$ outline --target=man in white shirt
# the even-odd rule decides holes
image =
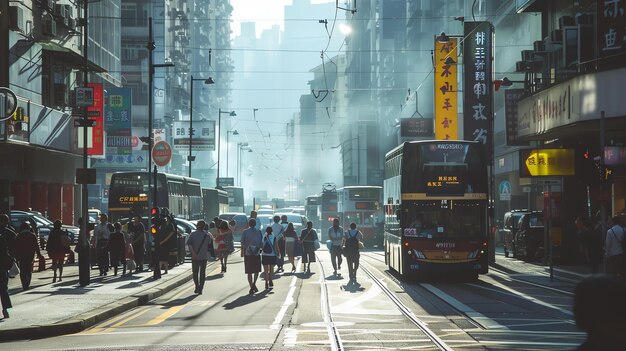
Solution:
[[[276,215],[273,218],[274,223],[271,225],[272,229],[272,233],[273,233],[276,240],[279,244],[282,240],[284,240],[282,233],[284,232],[285,227],[280,223],[279,223],[281,219],[280,216]],[[284,259],[281,255],[281,257],[277,259],[277,269],[276,273],[279,273],[284,272],[283,268],[284,260]],[[284,248],[284,245],[278,244],[281,249]],[[280,251],[283,252],[285,251]]]
[[[623,280],[626,280],[623,261],[624,257],[624,253],[622,244],[625,239],[625,230],[621,224],[621,220],[619,216],[614,216],[611,220],[611,228],[607,230],[605,245],[605,252],[607,259],[607,268],[606,266],[607,273],[616,275]]]
[[[109,268],[109,259],[108,244],[110,236],[110,232],[109,227],[111,225],[108,221],[108,216],[102,212],[100,215],[100,222],[94,229],[94,237],[97,256],[97,261],[99,268],[100,276],[106,276],[108,272]]]

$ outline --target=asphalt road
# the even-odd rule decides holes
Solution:
[[[357,284],[348,284],[348,278],[333,276],[328,251],[318,251],[319,262],[312,268],[313,274],[287,273],[276,276],[274,289],[249,296],[242,260],[236,252],[231,258],[227,273],[221,275],[219,264],[210,263],[203,295],[196,295],[191,282],[149,303],[117,316],[81,333],[67,336],[2,344],[2,349],[13,350],[82,349],[157,350],[179,349],[190,350],[381,350],[385,349],[524,350],[574,349],[584,338],[584,334],[575,329],[571,309],[573,282],[551,282],[539,271],[508,273],[494,270],[474,282],[426,282],[402,281],[386,269],[382,252],[371,251],[363,254]],[[501,258],[513,266],[521,266],[515,260]],[[343,273],[347,276],[347,267],[344,262]],[[264,287],[260,279],[256,286]]]

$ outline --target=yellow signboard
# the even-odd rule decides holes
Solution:
[[[575,157],[573,149],[533,149],[520,154],[522,163],[521,172],[521,177],[536,176],[571,176],[575,175]]]
[[[457,38],[449,38],[448,42],[441,42],[435,39],[435,51],[434,55],[435,63],[435,71],[434,76],[435,80],[434,87],[435,104],[434,108],[435,124],[435,139],[440,140],[458,140],[458,88],[457,66],[458,60],[457,45]]]

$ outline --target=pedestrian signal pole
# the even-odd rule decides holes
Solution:
[[[161,274],[160,270],[158,257],[157,257],[159,249],[158,232],[158,227],[160,223],[159,211],[159,207],[151,207],[151,223],[150,232],[153,242],[154,252],[152,253],[153,273],[153,279],[161,279]]]

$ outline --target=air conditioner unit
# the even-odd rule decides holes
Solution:
[[[53,13],[58,16],[61,17],[65,17],[65,5],[55,4]]]
[[[533,61],[533,57],[535,52],[532,50],[523,50],[522,49],[521,54],[522,61],[526,62],[530,62]]]
[[[525,62],[521,61],[517,61],[516,64],[516,72],[525,72],[529,70],[529,64]]]
[[[592,15],[583,13],[580,13],[576,15],[575,18],[576,25],[587,25],[591,26],[592,24],[593,19]]]
[[[542,41],[535,41],[533,44],[534,51],[545,51],[545,43]]]
[[[57,34],[56,22],[49,18],[44,17],[42,21],[42,33],[45,35],[54,37],[58,35]]]
[[[9,9],[9,25],[10,29],[16,30],[19,31],[24,31],[24,9],[18,6],[10,6]]]
[[[68,28],[74,30],[76,27],[76,19],[72,18],[68,18],[67,25]]]

